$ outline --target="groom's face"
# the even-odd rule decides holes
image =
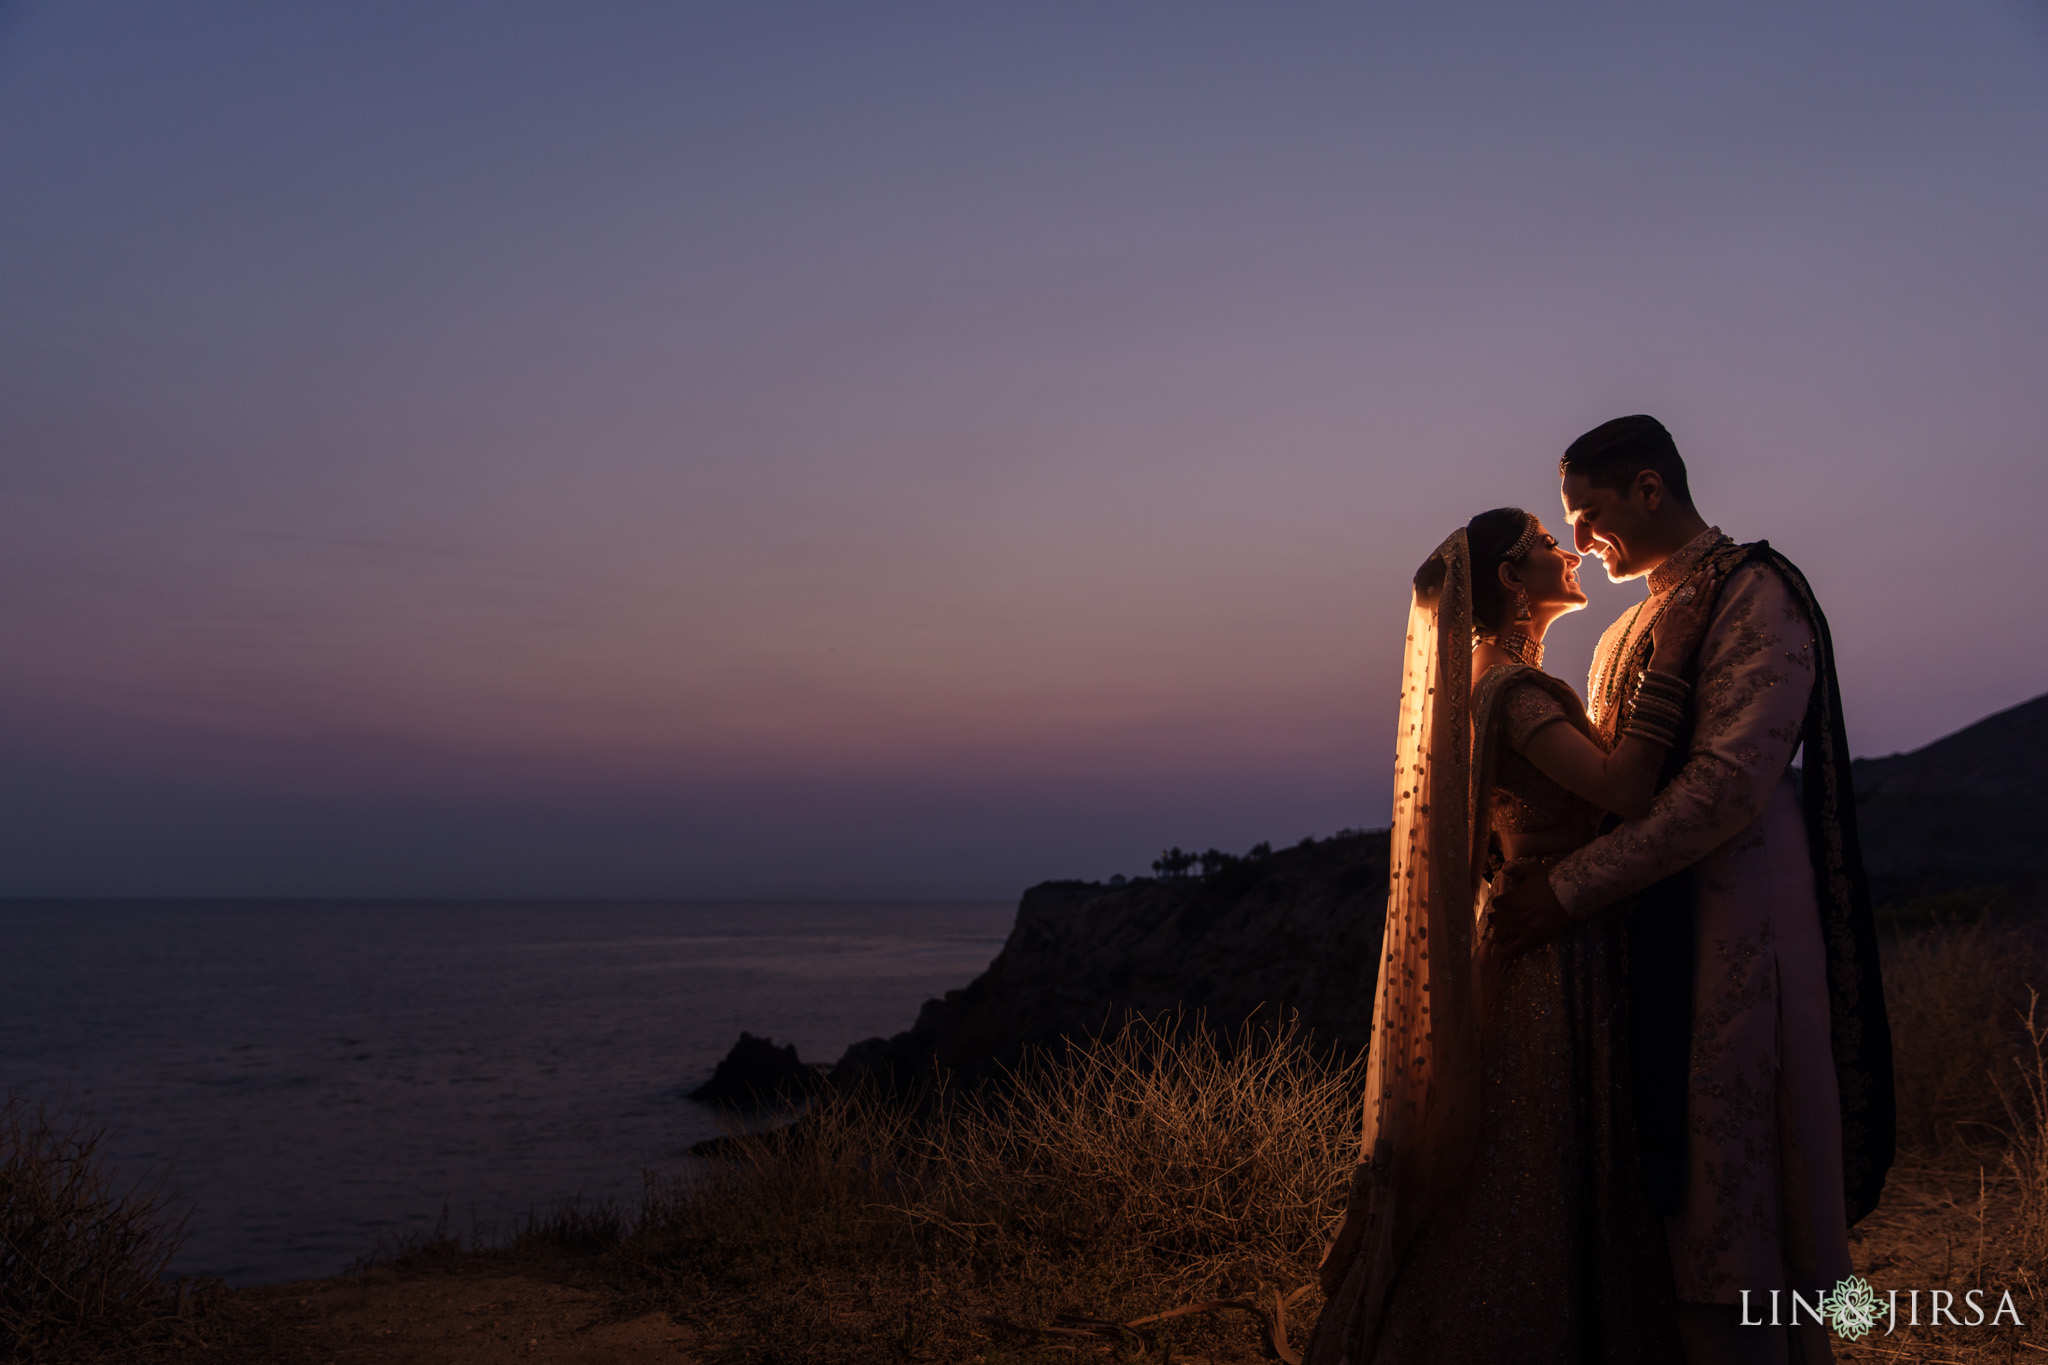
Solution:
[[[1649,514],[1640,501],[1614,489],[1594,487],[1583,474],[1566,474],[1561,481],[1561,494],[1565,515],[1573,527],[1573,544],[1580,554],[1599,557],[1611,581],[1621,582],[1647,572],[1653,565],[1643,562],[1642,548],[1650,538]],[[1637,542],[1637,554],[1631,555],[1631,541]]]

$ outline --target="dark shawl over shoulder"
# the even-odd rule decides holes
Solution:
[[[1817,677],[1802,728],[1802,795],[1827,957],[1834,1059],[1841,1105],[1848,1218],[1852,1224],[1875,1208],[1896,1152],[1896,1112],[1892,1043],[1880,971],[1875,925],[1859,839],[1848,748],[1830,632],[1823,612],[1802,573],[1786,558],[1763,541],[1742,548],[1743,562],[1762,561],[1778,571],[1806,611],[1815,635]]]
[[[1840,1098],[1846,1206],[1852,1224],[1875,1208],[1895,1154],[1896,1122],[1892,1051],[1869,891],[1861,854],[1837,672],[1827,620],[1803,574],[1767,542],[1728,544],[1701,563],[1724,585],[1733,571],[1752,562],[1767,565],[1781,576],[1814,628],[1815,681],[1801,729],[1803,806],[1827,960],[1832,1049]],[[1630,1032],[1643,1177],[1653,1199],[1671,1213],[1682,1203],[1686,1123],[1684,1087],[1690,1056],[1691,981],[1691,869],[1631,897],[1632,910],[1657,905],[1657,914],[1628,913]],[[1673,750],[1665,780],[1684,762],[1691,717]],[[1639,659],[1629,660],[1623,693],[1631,693]]]

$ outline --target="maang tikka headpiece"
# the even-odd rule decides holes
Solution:
[[[1517,562],[1532,549],[1540,532],[1540,523],[1536,515],[1525,513],[1526,522],[1522,534],[1507,550],[1503,556],[1503,562],[1510,563]]]

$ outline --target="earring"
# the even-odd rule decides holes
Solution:
[[[1519,622],[1525,622],[1533,619],[1528,597],[1525,590],[1519,587],[1514,590],[1514,619]]]

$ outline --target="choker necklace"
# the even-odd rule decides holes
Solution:
[[[1520,663],[1532,667],[1541,667],[1543,655],[1542,645],[1519,630],[1492,635],[1475,636],[1475,646],[1480,643],[1489,643]]]

